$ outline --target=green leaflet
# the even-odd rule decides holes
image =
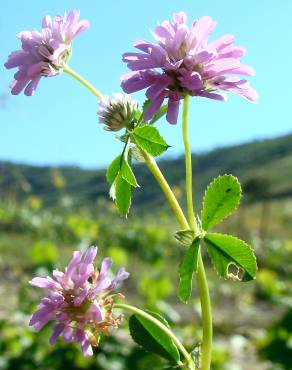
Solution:
[[[256,259],[251,247],[243,241],[235,237],[229,235],[214,233],[208,233],[203,237],[206,244],[212,261],[215,268],[220,276],[236,281],[249,281],[255,279],[257,268]]]
[[[186,304],[191,294],[192,286],[193,273],[197,271],[198,263],[198,256],[200,245],[200,240],[196,238],[187,250],[180,265],[179,270],[179,275],[180,279],[179,283],[178,294],[179,298]]]
[[[115,202],[117,207],[119,211],[122,216],[127,216],[131,204],[132,186],[126,181],[124,179],[121,175],[122,174],[118,174],[113,185],[115,186]]]
[[[241,196],[241,188],[237,178],[231,175],[224,175],[218,177],[211,182],[206,191],[204,196],[202,214],[202,226],[203,230],[207,230],[211,228],[217,224],[232,213],[236,209],[239,204]]]
[[[128,162],[124,159],[122,162],[120,172],[123,179],[127,182],[134,187],[139,187],[134,174]]]
[[[164,331],[157,326],[153,323],[139,315],[135,314],[130,317],[129,321],[129,325],[130,333],[134,341],[141,346],[146,350],[157,354],[166,359],[172,362],[178,363],[180,359],[179,351],[173,342]],[[147,311],[147,313],[154,317],[162,323],[169,328],[167,321],[161,316],[155,313]]]
[[[108,182],[111,184],[113,183],[118,174],[120,169],[121,155],[119,155],[112,161],[108,168],[106,172],[106,177]]]
[[[128,158],[130,161],[130,156],[126,150],[124,155],[120,155],[114,159],[108,168],[106,174],[107,181],[111,184],[110,193],[110,197],[114,200],[119,211],[122,216],[126,216],[129,210],[131,203],[132,187],[139,187],[134,174],[128,161]]]
[[[161,154],[169,148],[169,146],[162,137],[159,132],[156,128],[150,125],[146,125],[141,127],[136,128],[133,132],[133,136],[137,145],[148,153],[154,156],[157,156]]]

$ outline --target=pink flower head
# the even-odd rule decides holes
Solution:
[[[71,45],[74,38],[81,32],[85,30],[90,26],[88,20],[79,21],[79,11],[73,10],[67,15],[65,12],[64,16],[56,16],[53,20],[49,15],[43,18],[41,31],[22,31],[18,36],[22,44],[22,49],[13,52],[9,55],[8,60],[4,66],[9,69],[14,68],[18,68],[11,86],[11,93],[17,96],[24,88],[24,95],[32,96],[41,78],[54,76],[60,73],[67,62],[71,55]]]
[[[97,247],[90,247],[84,254],[80,251],[74,251],[72,259],[66,268],[64,273],[58,270],[53,270],[53,277],[35,277],[29,283],[32,285],[46,290],[46,296],[42,298],[37,310],[32,316],[29,325],[33,327],[36,331],[40,331],[48,322],[52,320],[57,321],[50,339],[52,345],[60,335],[66,342],[79,342],[81,346],[84,356],[88,356],[93,355],[92,346],[97,345],[99,335],[103,333],[108,335],[110,327],[117,327],[122,317],[113,317],[112,312],[114,297],[123,295],[111,294],[111,292],[119,283],[128,278],[129,274],[122,267],[112,280],[108,275],[112,262],[110,258],[106,258],[102,261],[100,269],[96,270],[93,264],[97,251]]]
[[[242,79],[237,75],[253,75],[255,71],[249,66],[240,63],[240,59],[245,53],[245,48],[232,45],[235,38],[231,35],[226,35],[210,43],[208,41],[208,37],[217,24],[207,16],[194,21],[190,28],[187,24],[187,18],[184,11],[173,15],[173,22],[165,21],[156,27],[153,35],[157,42],[156,44],[143,40],[136,41],[134,45],[141,52],[133,53],[127,53],[123,54],[123,60],[132,71],[122,76],[121,86],[126,93],[132,93],[147,88],[146,95],[151,102],[145,113],[145,120],[150,119],[159,109],[166,97],[168,101],[167,121],[173,124],[177,122],[180,101],[187,94],[193,96],[199,96],[222,101],[226,100],[226,95],[221,91],[231,91],[254,103],[257,101],[258,95],[246,80]]]

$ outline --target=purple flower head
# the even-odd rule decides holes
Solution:
[[[99,107],[98,114],[100,123],[105,125],[105,130],[112,131],[118,131],[124,128],[133,129],[134,124],[136,115],[138,110],[138,102],[132,99],[130,95],[118,93],[113,94],[114,99],[110,99],[109,96],[104,96],[100,102]]]
[[[22,44],[22,50],[13,51],[9,56],[8,61],[4,64],[7,69],[18,68],[11,86],[11,93],[17,96],[24,88],[24,95],[32,96],[41,78],[54,76],[60,73],[67,62],[71,55],[71,45],[74,38],[81,32],[85,30],[89,27],[89,22],[86,20],[79,21],[79,11],[73,10],[67,15],[65,12],[64,16],[56,16],[53,20],[49,15],[43,18],[41,31],[22,31],[18,36]]]
[[[100,269],[96,270],[93,264],[97,251],[97,247],[90,247],[84,254],[80,251],[74,251],[72,260],[69,263],[64,272],[57,270],[53,270],[53,277],[35,277],[29,283],[34,286],[45,289],[46,295],[42,298],[37,310],[33,314],[29,323],[36,331],[40,331],[49,321],[53,320],[57,322],[53,329],[53,333],[50,339],[52,345],[60,335],[66,342],[79,342],[81,346],[84,356],[88,356],[93,355],[92,346],[97,345],[99,334],[109,334],[109,329],[118,326],[121,320],[121,316],[113,317],[112,312],[114,299],[117,297],[124,297],[120,294],[112,294],[111,292],[119,283],[128,278],[129,274],[122,267],[112,280],[109,276],[109,272],[112,262],[110,258],[106,258],[102,261]]]
[[[121,86],[126,93],[132,93],[147,88],[146,95],[151,102],[145,113],[145,119],[149,120],[159,109],[166,97],[168,101],[167,121],[174,125],[177,121],[180,101],[186,95],[199,96],[222,101],[226,100],[226,95],[221,91],[231,91],[255,103],[258,97],[256,92],[246,80],[242,79],[237,75],[253,75],[255,71],[249,66],[240,63],[240,59],[245,53],[245,48],[232,45],[235,38],[231,35],[226,35],[210,43],[208,41],[208,37],[217,24],[207,16],[194,21],[191,27],[188,28],[186,15],[183,11],[173,15],[173,22],[165,21],[158,25],[152,34],[158,43],[152,43],[145,40],[137,40],[134,45],[140,52],[125,53],[122,58],[132,72],[122,75]]]

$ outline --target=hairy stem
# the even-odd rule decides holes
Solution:
[[[124,304],[114,304],[114,307],[127,310],[139,315],[148,320],[154,324],[162,330],[173,342],[177,347],[186,360],[189,369],[193,370],[197,370],[193,360],[191,356],[179,340],[172,332],[169,328],[165,326],[162,322],[158,320],[154,317],[142,310],[136,307],[130,305]]]
[[[97,89],[81,76],[76,72],[69,67],[70,66],[65,66],[63,69],[63,71],[67,73],[73,77],[81,83],[87,88],[100,100],[102,99],[102,95]]]
[[[212,312],[209,292],[203,260],[200,252],[199,251],[198,270],[196,275],[200,298],[202,315],[203,335],[201,361],[201,370],[210,370],[212,351],[212,338],[213,334],[212,321]],[[192,192],[192,160],[190,142],[189,144],[188,125],[189,97],[188,95],[184,97],[183,112],[183,121],[182,125],[184,146],[185,146],[185,155],[186,177],[186,190],[189,224],[192,230],[196,232],[197,227],[195,219]]]

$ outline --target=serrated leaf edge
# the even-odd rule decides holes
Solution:
[[[201,217],[201,221],[203,218],[203,212],[205,200],[206,195],[210,187],[217,181],[221,178],[226,176],[230,176],[239,184],[240,190],[240,197],[237,206],[219,221],[219,223],[226,219],[227,218],[237,210],[240,204],[241,198],[242,200],[242,194],[243,196],[241,185],[237,177],[231,174],[230,174],[224,173],[226,174],[220,175],[218,176],[211,181],[208,185],[204,193],[202,204]],[[219,224],[218,223],[213,226],[211,227],[213,227]]]
[[[149,124],[145,124],[147,125],[137,127],[133,132],[132,135],[133,133],[134,138],[139,140],[141,139],[149,142],[159,146],[162,148],[166,148],[159,154],[155,154],[157,155],[152,154],[153,156],[157,156],[162,154],[164,152],[169,148],[171,147],[171,146],[167,144],[165,140],[162,136],[157,128]],[[137,136],[137,130],[147,127],[149,127],[157,131],[157,133],[160,137],[163,140],[164,144],[162,144],[156,141],[152,141],[139,135],[139,131]],[[137,143],[136,141],[137,146],[141,146]],[[142,148],[144,150],[148,152],[146,149]],[[149,154],[151,154],[150,152]]]
[[[210,234],[215,235],[221,235],[231,237],[240,241],[247,245],[250,250],[251,250],[254,260],[256,267],[256,273],[258,270],[258,266],[257,261],[253,248],[247,243],[241,239],[235,236],[229,234],[215,233],[206,233],[206,235]],[[209,253],[207,245],[206,246],[205,235],[203,239],[205,244],[205,245],[213,267],[216,273],[219,277],[219,278],[223,278],[225,280],[230,280],[227,276],[223,277],[219,274],[217,270]],[[251,280],[250,281],[256,280],[256,275],[255,273],[255,277]]]

